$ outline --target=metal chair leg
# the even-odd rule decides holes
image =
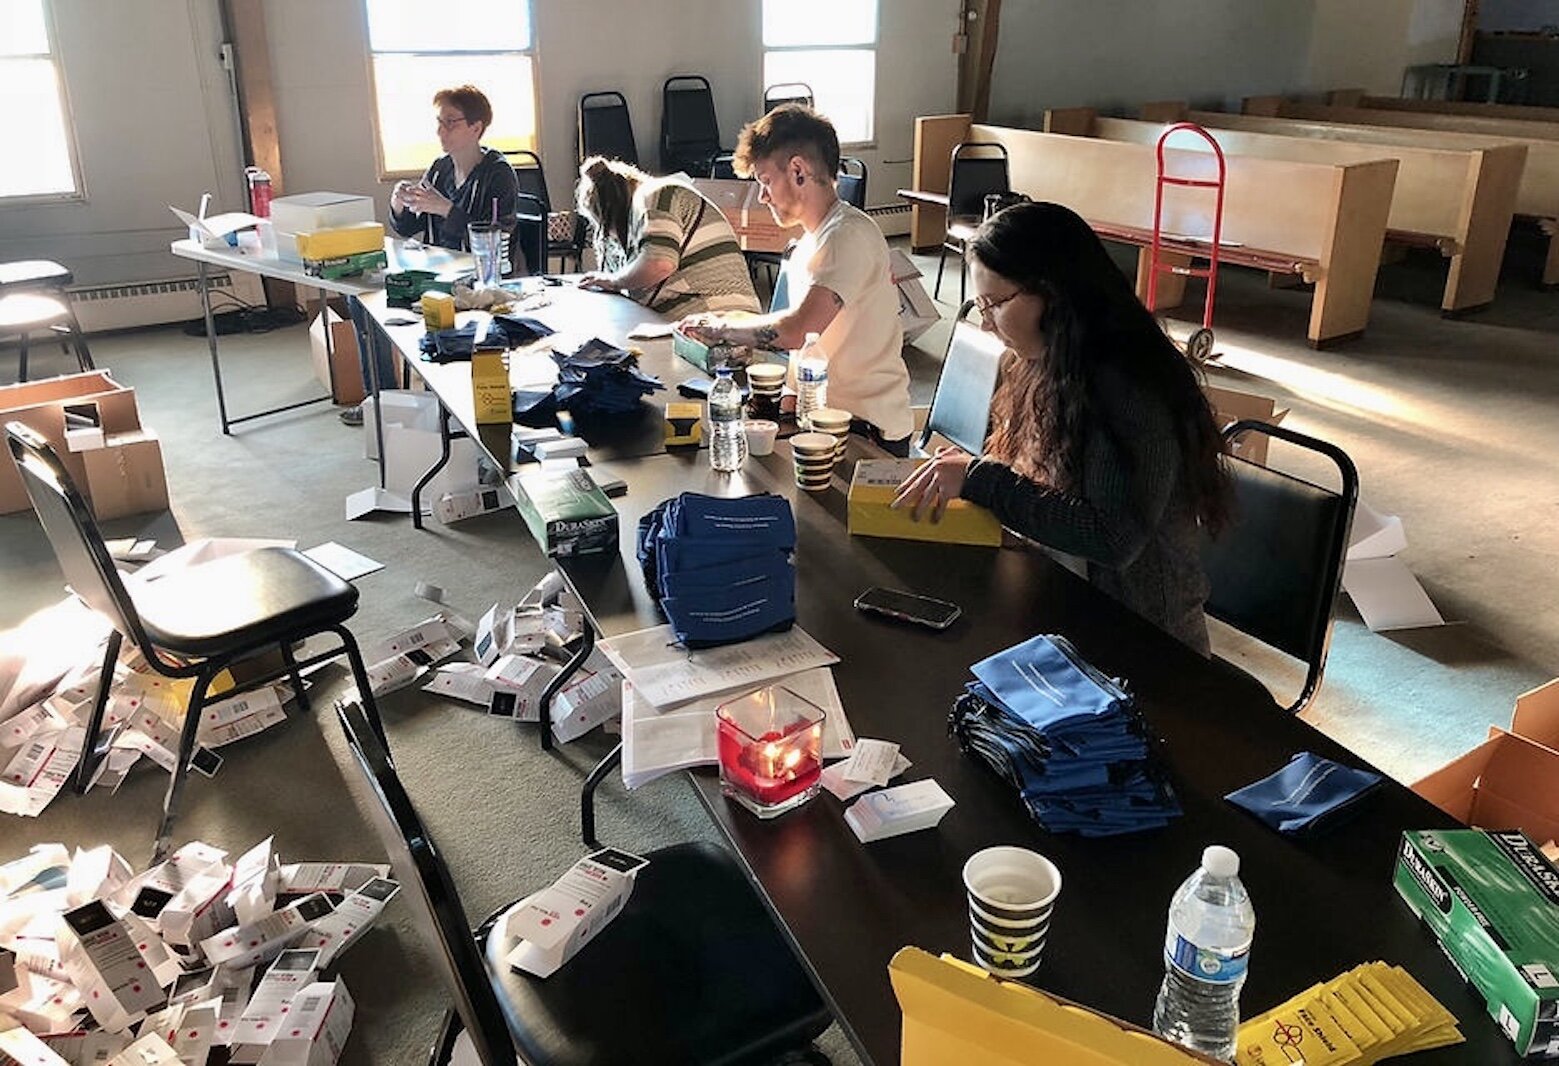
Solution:
[[[93,709],[87,728],[76,770],[74,789],[79,794],[85,794],[99,760],[95,749],[113,682],[114,672],[122,642],[122,634],[115,628],[109,635]]]
[[[966,287],[967,285],[967,261],[965,257],[960,255],[960,307],[967,301]]]
[[[83,332],[74,311],[67,297],[65,299],[68,312],[68,322],[72,344],[81,370],[90,371],[95,369],[95,364],[92,357]]]
[[[369,681],[359,648],[351,634],[342,625],[331,628],[341,639],[348,658],[361,701],[369,722],[377,737],[387,753],[391,750]]]
[[[20,336],[19,349],[19,359],[18,382],[26,382],[28,377],[29,336],[24,328]]]
[[[596,836],[595,827],[594,794],[601,783],[621,762],[623,745],[620,741],[610,753],[593,768],[582,787],[581,800],[581,821],[582,837],[587,847],[597,851],[601,846]]]
[[[290,669],[289,675],[292,682],[300,710],[306,713],[311,711],[311,703],[308,695],[292,649],[291,642],[284,640],[278,644],[283,661]]]
[[[553,735],[551,719],[551,710],[553,699],[583,666],[593,651],[596,638],[594,626],[586,617],[583,621],[581,645],[579,649],[545,687],[538,701],[538,721],[542,750],[551,750],[553,746]]]
[[[163,813],[154,844],[152,865],[160,864],[166,857],[169,847],[179,799],[195,747],[202,709],[205,705],[207,692],[212,676],[203,670],[195,679],[181,735],[179,749],[164,801]]]
[[[937,278],[934,286],[933,299],[939,299],[940,287],[943,277],[947,248],[944,240],[939,255]]]

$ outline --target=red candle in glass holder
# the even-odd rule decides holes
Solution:
[[[820,784],[823,710],[784,686],[770,686],[730,701],[717,708],[718,757],[723,792],[762,818],[772,817],[801,805],[818,792]]]

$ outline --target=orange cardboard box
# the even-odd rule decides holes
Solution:
[[[111,435],[106,438],[105,446],[82,454],[86,469],[86,486],[94,516],[100,521],[168,509],[168,495],[159,440],[152,431],[142,430],[132,433]]]
[[[1245,419],[1253,419],[1276,425],[1281,423],[1288,413],[1288,409],[1277,409],[1274,401],[1267,397],[1204,384],[1204,391],[1214,409],[1215,420],[1221,430],[1233,422]],[[1244,436],[1234,445],[1233,454],[1261,465],[1266,465],[1269,441],[1267,435],[1251,433]]]
[[[85,453],[70,452],[66,447],[64,406],[68,403],[94,402],[97,406],[101,428],[105,434],[129,433],[141,428],[134,390],[118,384],[104,371],[91,371],[0,387],[0,426],[13,420],[22,422],[43,436],[55,449],[67,469],[78,484],[85,486],[86,470],[82,458]],[[26,510],[31,506],[8,448],[3,448],[4,457],[0,459],[0,514]]]
[[[1518,697],[1510,730],[1491,725],[1487,741],[1418,781],[1413,790],[1465,824],[1488,830],[1521,829],[1538,844],[1559,839],[1559,678]]]

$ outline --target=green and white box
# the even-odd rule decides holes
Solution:
[[[1522,1055],[1531,1059],[1559,1059],[1559,870],[1522,831],[1457,830],[1405,831],[1394,876],[1395,889],[1436,936],[1442,948],[1463,976],[1483,994],[1490,1012]]]
[[[618,547],[618,515],[611,502],[582,467],[565,471],[531,470],[518,477],[517,505],[537,542],[548,555],[567,556],[616,551]]]

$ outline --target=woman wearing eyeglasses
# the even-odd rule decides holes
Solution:
[[[1008,346],[992,405],[989,436],[979,457],[946,447],[901,485],[894,504],[936,521],[948,501],[960,497],[990,509],[1006,527],[1061,553],[1081,558],[1089,581],[1201,653],[1210,653],[1203,606],[1209,587],[1198,552],[1203,531],[1215,534],[1229,517],[1230,493],[1223,442],[1193,367],[1161,329],[1086,223],[1065,206],[1034,202],[1005,209],[985,222],[969,244],[970,269],[984,326]]]
[[[513,169],[502,154],[479,143],[492,122],[492,108],[486,95],[470,84],[439,91],[432,100],[437,110],[438,137],[445,154],[436,159],[419,182],[399,181],[390,196],[391,224],[400,236],[420,238],[424,243],[468,251],[468,223],[493,221],[495,200],[497,220],[506,233],[512,233],[516,223],[518,184]]]

